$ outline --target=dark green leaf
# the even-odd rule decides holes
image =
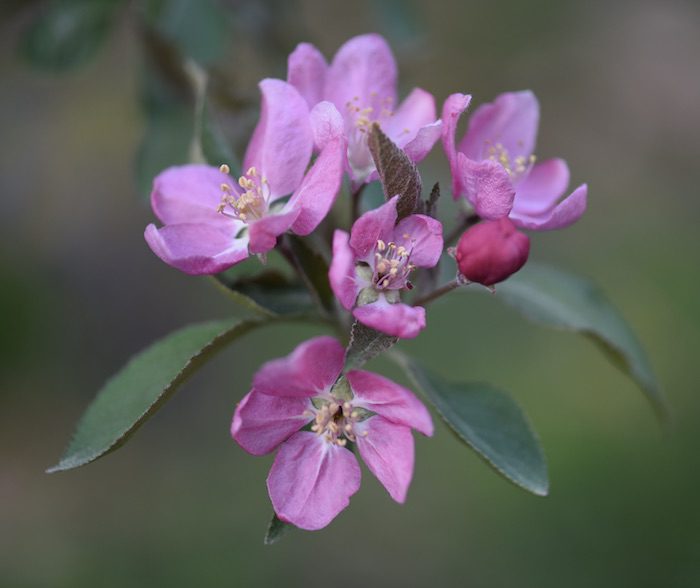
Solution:
[[[526,318],[545,326],[579,332],[587,336],[596,343],[610,360],[637,383],[645,393],[659,416],[663,418],[668,417],[668,408],[665,397],[657,382],[645,352],[634,333],[617,310],[598,287],[588,280],[546,265],[530,262],[523,270],[502,284],[497,286],[496,293],[497,297],[523,314]]]
[[[328,312],[332,312],[334,308],[334,295],[331,289],[328,275],[329,267],[327,261],[320,252],[318,248],[312,248],[309,244],[307,239],[303,239],[295,235],[284,235],[282,246],[299,272],[310,293],[315,297],[322,308]]]
[[[346,350],[345,363],[345,369],[347,370],[359,368],[368,361],[392,347],[399,339],[378,331],[364,325],[358,321],[355,321],[351,330],[350,341]]]
[[[368,138],[368,145],[380,177],[386,199],[399,195],[399,200],[397,206],[398,220],[415,212],[418,204],[422,187],[421,179],[416,166],[401,149],[392,142],[380,129],[379,125],[374,123]]]
[[[83,64],[94,56],[107,37],[114,24],[117,10],[123,2],[119,0],[56,0],[48,3],[44,9],[26,32],[21,42],[20,49],[23,56],[34,66],[48,70],[65,71]]]
[[[267,529],[264,539],[264,545],[271,545],[278,542],[284,535],[290,526],[289,524],[281,521],[274,512]]]
[[[454,432],[502,475],[519,486],[539,496],[545,496],[548,492],[548,480],[546,462],[538,441],[519,405],[507,394],[487,384],[473,383],[452,383],[427,370],[405,355],[393,352],[392,356],[405,370],[414,383],[435,406],[442,417]]]
[[[241,321],[236,318],[193,325],[181,329],[163,338],[132,358],[125,367],[108,381],[81,418],[73,438],[60,462],[47,471],[52,472],[71,469],[91,462],[118,448],[151,416],[156,412],[183,382],[229,343],[265,322],[258,320]]]

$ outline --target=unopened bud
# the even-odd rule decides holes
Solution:
[[[529,254],[530,242],[528,237],[517,230],[515,225],[505,217],[496,221],[486,221],[472,227],[463,233],[457,245],[455,255],[459,271],[467,280],[489,286],[493,285],[504,280],[522,268],[527,260]]]

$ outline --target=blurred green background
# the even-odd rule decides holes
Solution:
[[[49,476],[42,471],[58,460],[76,421],[104,380],[138,349],[189,321],[221,317],[236,311],[206,280],[184,276],[156,259],[141,236],[152,215],[137,191],[133,169],[145,124],[139,101],[143,56],[133,14],[138,1],[117,16],[117,27],[94,60],[62,75],[35,71],[18,57],[18,41],[38,9],[32,3],[6,2],[0,46],[0,304],[0,585],[9,587],[234,586],[385,586],[694,587],[700,585],[699,431],[696,353],[700,345],[698,214],[700,210],[700,5],[690,1],[533,1],[331,2],[223,2],[229,18],[219,35],[226,54],[212,63],[220,92],[241,103],[240,116],[222,118],[229,138],[238,148],[254,122],[258,78],[285,75],[286,55],[299,41],[315,42],[329,57],[350,36],[372,30],[386,35],[400,64],[402,96],[416,84],[433,92],[440,103],[452,91],[470,91],[478,104],[505,90],[533,88],[543,106],[538,155],[566,157],[575,183],[589,182],[589,212],[567,231],[533,235],[533,257],[558,263],[597,280],[638,331],[673,406],[676,426],[663,435],[641,393],[582,338],[534,328],[489,296],[455,295],[432,307],[427,331],[402,347],[453,380],[488,380],[511,392],[527,410],[546,450],[552,495],[536,499],[502,480],[439,424],[434,439],[417,438],[417,465],[407,504],[397,506],[365,469],[363,488],[333,524],[318,534],[293,531],[276,546],[263,547],[262,539],[271,511],[263,482],[272,459],[248,457],[228,436],[231,413],[261,361],[284,354],[317,329],[273,326],[238,343],[185,386],[123,449],[83,469]],[[425,184],[449,178],[444,156],[438,148],[422,167]],[[374,368],[396,376],[396,369],[378,359]]]

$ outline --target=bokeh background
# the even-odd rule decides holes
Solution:
[[[470,91],[478,104],[505,90],[533,88],[543,106],[538,155],[567,157],[574,182],[589,182],[591,207],[581,222],[564,232],[533,235],[533,257],[564,265],[599,282],[638,331],[673,406],[676,426],[664,435],[640,392],[581,337],[537,329],[488,296],[456,295],[433,307],[427,332],[403,347],[451,379],[490,381],[511,392],[526,409],[543,442],[550,468],[551,496],[536,499],[502,480],[439,424],[433,440],[417,439],[417,466],[407,505],[395,505],[366,470],[362,489],[332,526],[319,533],[292,532],[275,546],[263,547],[262,539],[271,511],[263,483],[272,458],[250,458],[228,436],[231,414],[258,365],[318,331],[299,327],[274,327],[249,335],[196,376],[118,452],[79,470],[52,475],[42,473],[60,457],[76,421],[103,381],[137,350],[184,323],[238,313],[206,280],[187,277],[161,263],[146,247],[141,232],[152,217],[132,172],[146,124],[141,98],[144,73],[142,36],[134,17],[139,1],[119,13],[117,27],[91,62],[62,74],[31,69],[16,48],[42,3],[8,2],[3,6],[0,69],[0,585],[9,587],[236,586],[385,586],[694,587],[700,585],[700,561],[698,349],[700,345],[698,214],[700,210],[700,5],[689,0],[600,2],[435,0],[428,2],[293,0],[289,2],[223,2],[225,54],[210,61],[220,91],[237,109],[236,116],[219,114],[230,142],[239,149],[254,121],[258,78],[285,75],[286,56],[300,40],[314,42],[329,56],[352,34],[382,32],[393,45],[400,65],[402,96],[416,84],[432,91],[440,102],[452,91]],[[437,148],[422,168],[426,183],[448,177],[443,155]],[[375,369],[396,372],[379,359]]]

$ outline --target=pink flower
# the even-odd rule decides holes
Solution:
[[[416,162],[421,161],[440,137],[441,121],[437,120],[434,96],[416,87],[397,108],[397,66],[390,48],[384,38],[376,34],[367,34],[352,38],[339,49],[329,66],[321,53],[312,45],[305,43],[299,44],[288,60],[288,81],[298,89],[311,109],[322,100],[331,101],[343,117],[329,117],[327,113],[317,112],[324,124],[338,126],[343,129],[347,142],[347,160],[353,183],[359,185],[376,177],[374,164],[367,145],[367,133],[373,122],[379,123],[384,133]]]
[[[569,169],[563,159],[551,159],[535,164],[534,150],[539,119],[539,105],[533,93],[528,91],[501,94],[493,102],[480,106],[470,117],[467,131],[459,145],[455,144],[456,127],[460,116],[468,107],[472,96],[454,93],[446,101],[443,108],[443,144],[451,167],[453,197],[466,196],[478,215],[487,219],[496,219],[507,216],[519,227],[536,230],[545,230],[563,228],[575,222],[586,211],[587,187],[584,183],[559,203],[569,184]]]
[[[268,362],[255,375],[252,389],[236,407],[231,430],[232,436],[246,451],[254,455],[264,455],[279,448],[267,480],[268,490],[275,513],[282,520],[309,531],[324,528],[349,504],[349,498],[359,489],[361,473],[357,460],[347,446],[348,442],[354,443],[367,466],[397,502],[404,503],[413,472],[414,446],[411,428],[431,437],[434,425],[426,408],[410,391],[379,375],[363,371],[351,371],[339,380],[344,362],[344,348],[332,337],[317,337],[301,344],[287,357]],[[311,430],[299,430],[312,422]]]
[[[152,250],[167,263],[189,274],[216,274],[254,254],[265,253],[274,247],[278,236],[289,230],[301,235],[308,235],[321,222],[334,202],[342,181],[345,141],[338,135],[326,135],[324,147],[311,168],[306,171],[311,157],[315,136],[306,102],[292,86],[280,80],[266,79],[259,84],[262,94],[261,117],[248,146],[243,163],[246,174],[234,182],[228,174],[227,166],[187,165],[169,168],[155,178],[151,199],[154,212],[165,226],[159,229],[151,223],[146,229],[145,238]],[[283,204],[278,200],[290,194],[289,200]]]
[[[470,228],[463,233],[455,249],[455,257],[459,271],[467,280],[489,286],[493,285],[506,279],[523,267],[529,257],[530,241],[527,236],[516,229],[512,221],[505,217],[496,221],[484,221]]]
[[[414,338],[425,325],[425,309],[400,303],[400,291],[412,288],[408,279],[412,270],[417,267],[429,268],[435,266],[439,260],[443,248],[442,227],[440,222],[428,216],[416,214],[408,216],[396,224],[397,216],[396,205],[399,197],[394,197],[383,205],[362,215],[354,224],[349,235],[340,229],[335,231],[333,243],[333,257],[329,272],[329,279],[333,291],[344,308],[352,310],[355,318],[366,325],[393,336],[404,338]]]

